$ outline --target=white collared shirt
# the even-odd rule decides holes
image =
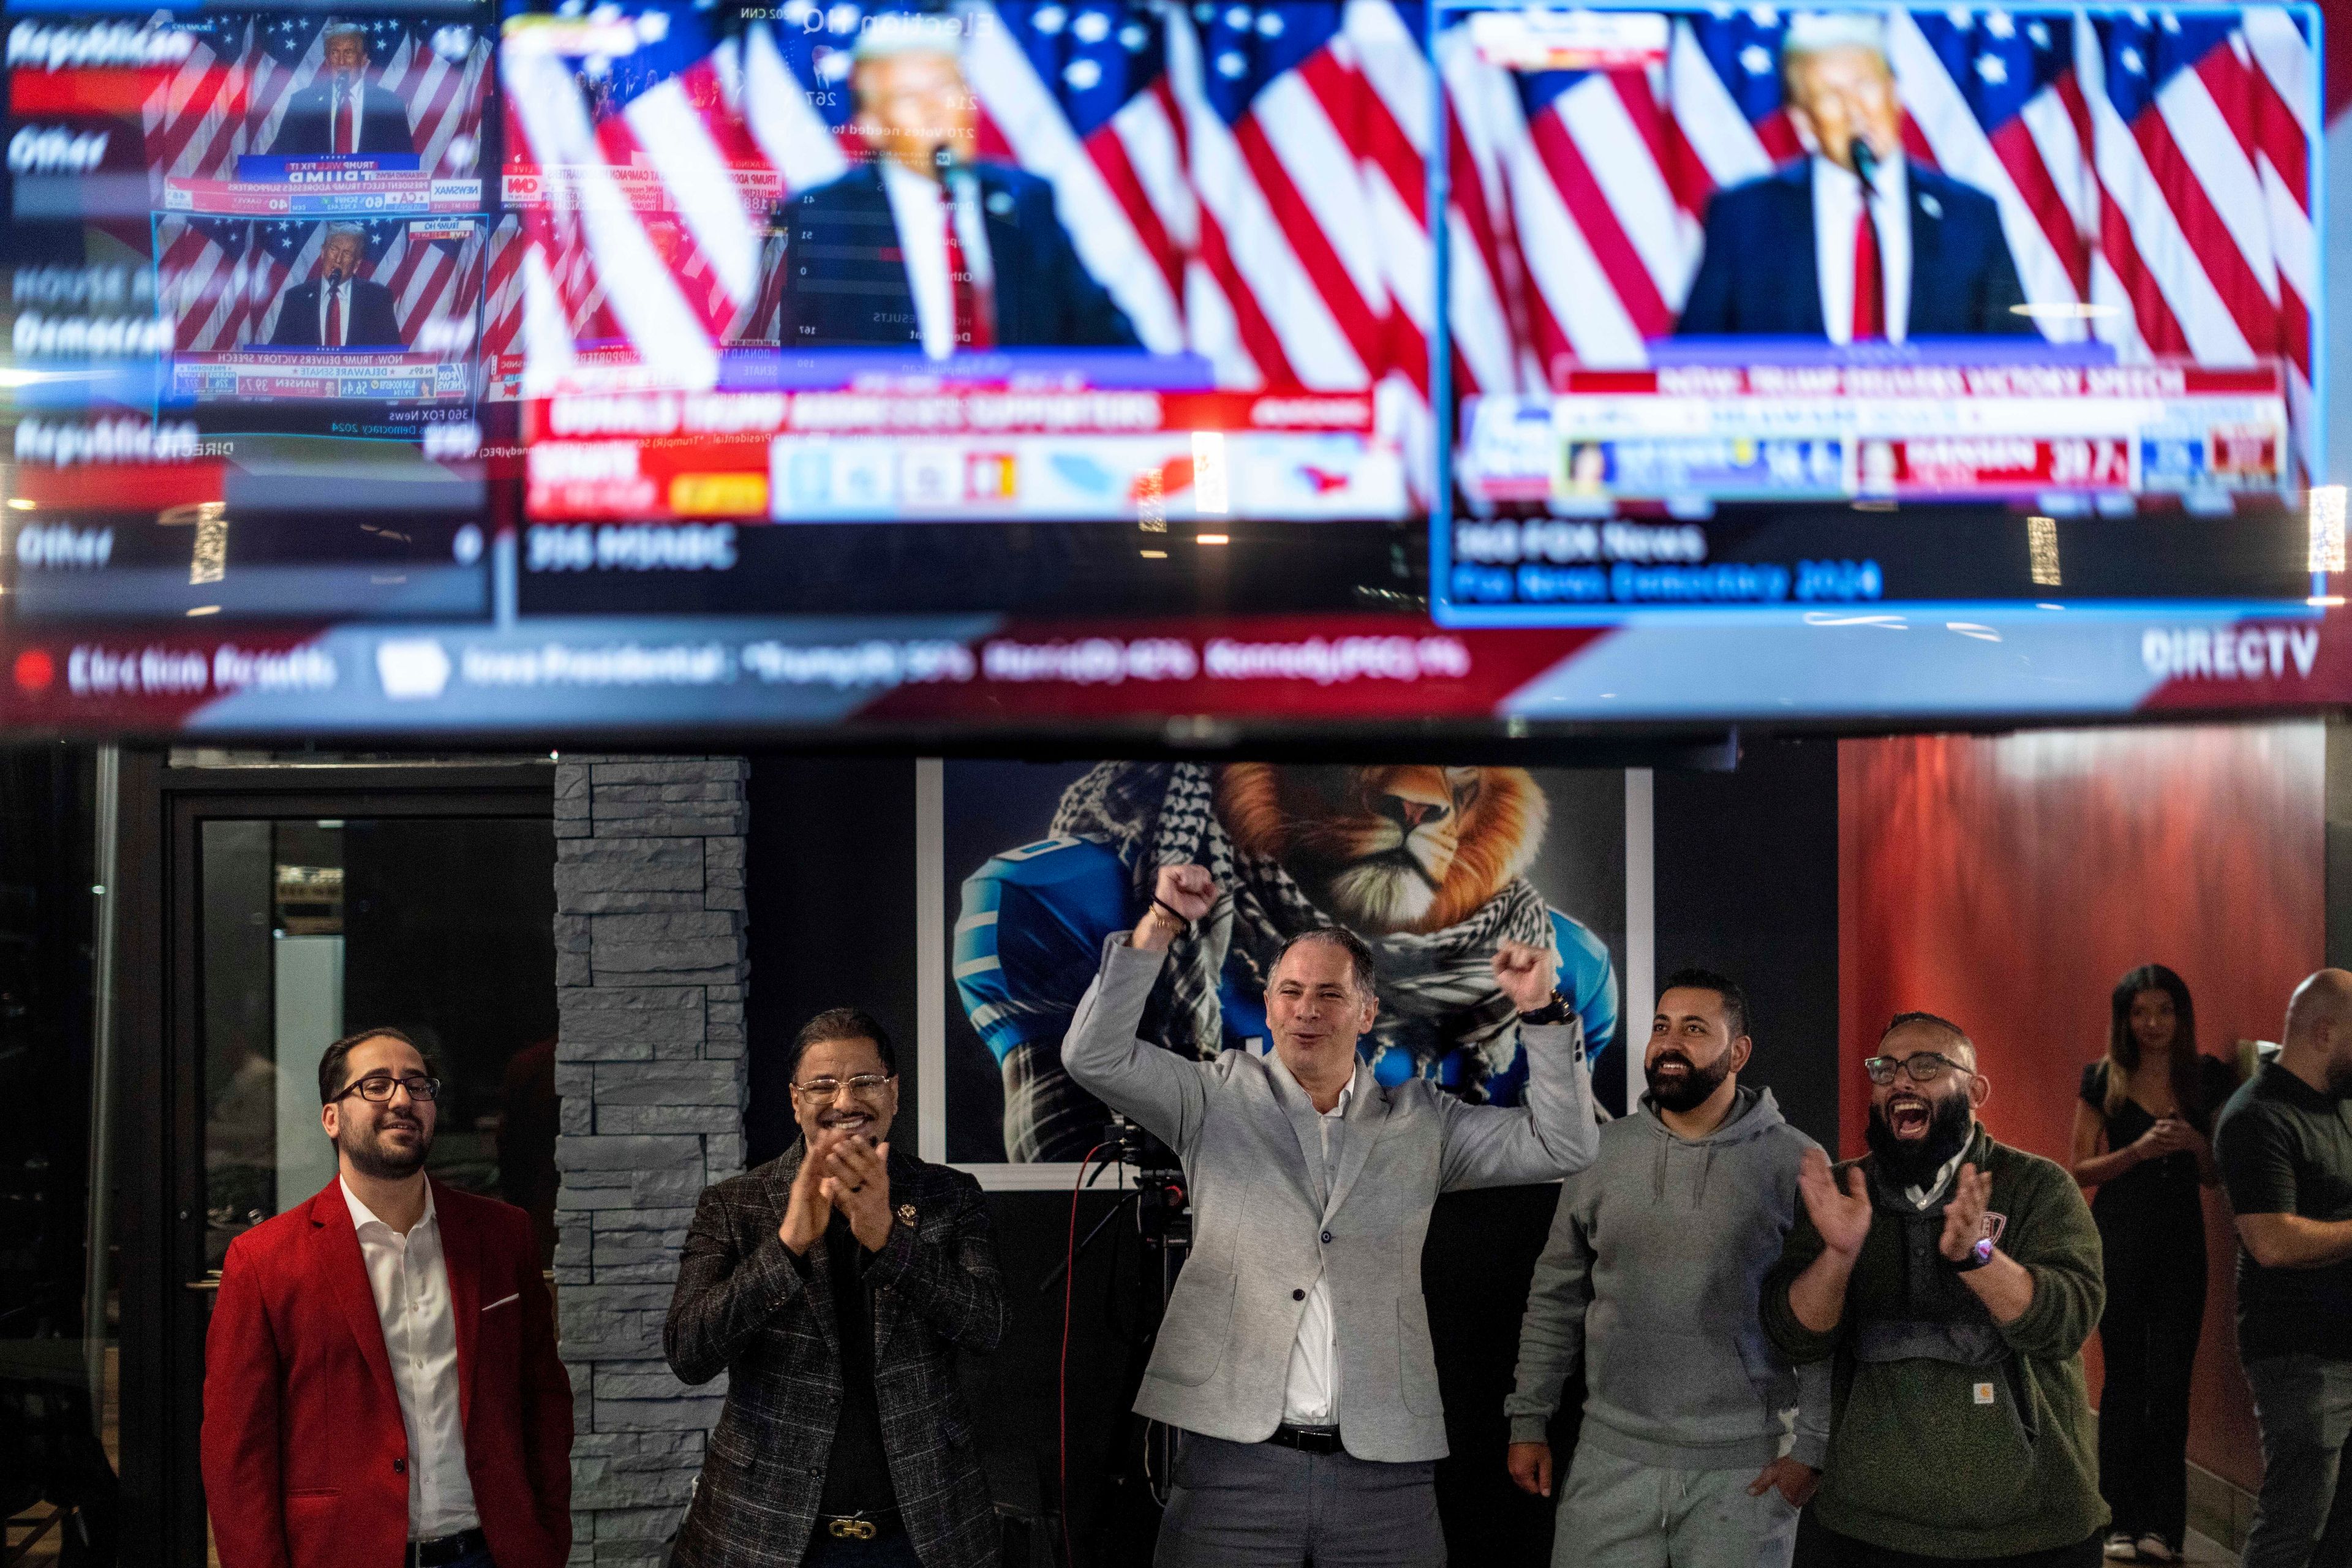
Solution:
[[[1811,159],[1818,279],[1824,321],[1830,341],[1841,344],[1851,342],[1854,296],[1854,251],[1862,205],[1862,185],[1857,174],[1816,153]],[[1872,184],[1884,298],[1884,324],[1888,340],[1900,343],[1906,339],[1912,269],[1912,250],[1906,161],[1900,153],[1879,160]]]
[[[428,1184],[425,1215],[404,1237],[373,1214],[343,1180],[341,1184],[367,1270],[407,1438],[408,1522],[410,1540],[429,1540],[479,1527],[479,1521],[466,1461],[453,1301],[437,1217]]]
[[[322,276],[320,281],[319,344],[325,347],[331,341],[328,327],[331,313],[336,313],[341,331],[334,340],[338,346],[348,346],[350,334],[350,298],[353,284],[353,279],[343,279],[340,284]]]
[[[1308,1290],[1286,1372],[1284,1420],[1296,1426],[1334,1426],[1338,1417],[1339,1373],[1334,1315],[1327,1270],[1321,1269]],[[1356,1088],[1352,1079],[1331,1110],[1318,1115],[1327,1195],[1330,1185],[1332,1137],[1340,1129]]]
[[[930,359],[946,359],[955,349],[956,321],[954,292],[948,265],[941,183],[913,172],[895,161],[884,160],[877,164],[891,208],[925,354]],[[985,288],[992,279],[992,262],[977,197],[977,181],[968,177],[956,181],[960,188],[955,204],[958,238],[976,288]]]

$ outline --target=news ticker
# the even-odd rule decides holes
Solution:
[[[246,350],[222,353],[173,354],[168,388],[172,400],[344,400],[422,403],[467,400],[474,395],[478,378],[469,364],[434,354],[327,350],[299,351]]]
[[[1909,366],[1685,365],[1634,371],[1573,371],[1549,397],[1487,397],[1467,403],[1458,467],[1466,493],[1486,502],[1574,501],[1609,498],[1744,500],[1860,500],[2038,499],[2048,494],[2185,496],[2281,490],[2293,472],[2286,380],[2277,364],[2227,370],[2188,365],[2021,364]]]
[[[1076,520],[1403,518],[1410,508],[1401,442],[1378,427],[1372,395],[1255,394],[1073,386],[919,384],[796,391],[562,393],[526,404],[527,515],[541,520],[761,516],[779,521],[971,516]]]
[[[63,735],[562,736],[604,733],[822,731],[837,740],[1090,734],[1122,726],[1174,744],[1242,743],[1309,726],[1415,722],[1524,736],[1549,723],[2075,717],[2131,712],[2313,708],[2352,700],[2352,629],[2340,608],[2246,616],[2134,608],[2087,613],[2014,608],[1971,618],[1932,613],[1820,611],[1763,624],[1633,616],[1607,626],[1449,629],[1407,616],[1168,617],[1087,623],[999,616],[644,618],[624,623],[555,620],[510,627],[445,624],[0,627],[0,727]]]

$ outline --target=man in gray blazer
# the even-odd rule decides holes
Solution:
[[[1427,1567],[1445,1561],[1432,1477],[1448,1446],[1420,1278],[1423,1237],[1436,1195],[1453,1189],[1556,1181],[1591,1161],[1599,1141],[1578,1015],[1555,991],[1556,953],[1509,942],[1495,956],[1495,980],[1518,1008],[1530,1067],[1523,1108],[1472,1107],[1423,1079],[1382,1086],[1356,1054],[1379,1009],[1371,955],[1359,938],[1336,927],[1295,935],[1276,958],[1265,987],[1271,1055],[1232,1049],[1212,1062],[1187,1061],[1137,1036],[1171,941],[1192,923],[1230,920],[1230,900],[1197,865],[1160,868],[1150,908],[1133,931],[1113,935],[1064,1045],[1064,1064],[1075,1082],[1171,1145],[1185,1166],[1194,1217],[1194,1247],[1168,1306],[1135,1410],[1179,1431],[1171,1499],[1157,1549],[1158,1568]]]

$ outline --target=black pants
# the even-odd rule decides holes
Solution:
[[[2070,1546],[2008,1557],[1973,1559],[1932,1557],[1892,1551],[1838,1534],[1809,1521],[1801,1534],[1794,1568],[2099,1568],[2103,1561],[2100,1538],[2096,1535]]]
[[[2101,1489],[2113,1515],[2113,1529],[2133,1534],[2158,1533],[2178,1547],[2186,1529],[2186,1459],[2192,1372],[2201,1330],[2207,1282],[2202,1212],[2168,1217],[2128,1213],[2101,1218],[2106,1302],[2099,1331],[2105,1369],[2098,1426]]]

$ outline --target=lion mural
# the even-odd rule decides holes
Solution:
[[[1515,1104],[1525,1082],[1515,1011],[1492,983],[1488,961],[1502,940],[1553,944],[1561,960],[1559,984],[1583,1017],[1589,1053],[1597,1057],[1617,1030],[1618,984],[1604,942],[1588,928],[1549,906],[1525,875],[1542,843],[1549,807],[1535,779],[1520,768],[1102,763],[1065,791],[1045,839],[999,854],[965,879],[953,952],[954,980],[973,1027],[999,1061],[1005,1092],[1004,1143],[1013,1161],[1077,1160],[1098,1139],[1107,1113],[1062,1074],[1059,1048],[1078,999],[1097,969],[1103,939],[1140,918],[1157,866],[1190,862],[1208,867],[1227,896],[1176,944],[1143,1026],[1149,1038],[1203,1058],[1233,1047],[1265,1048],[1264,979],[1281,942],[1301,929],[1343,923],[1368,941],[1379,963],[1381,1016],[1360,1048],[1383,1084],[1426,1077],[1474,1101]]]

